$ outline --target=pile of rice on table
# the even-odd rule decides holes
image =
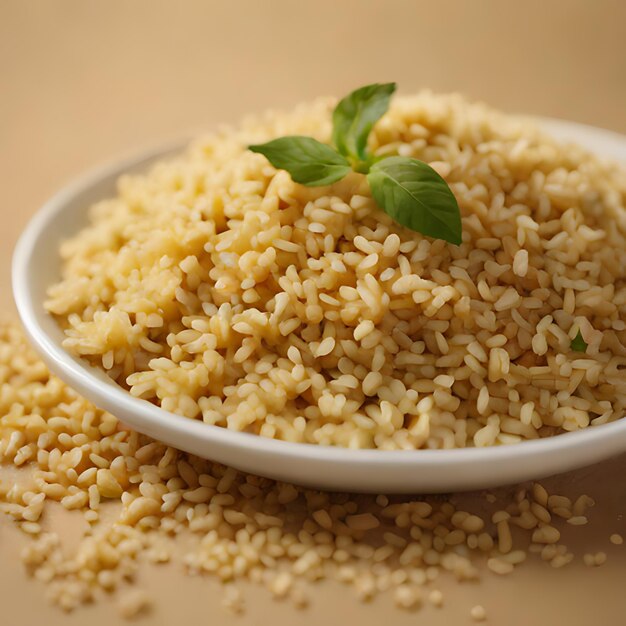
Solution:
[[[323,99],[285,114],[272,114],[194,142],[182,155],[154,165],[147,174],[120,178],[117,195],[90,208],[91,224],[62,246],[63,279],[50,289],[46,307],[66,330],[65,348],[99,366],[130,392],[167,410],[211,424],[284,440],[362,448],[405,449],[499,445],[575,430],[621,418],[626,408],[626,174],[616,165],[599,161],[581,148],[559,145],[528,123],[458,97],[425,93],[396,99],[370,135],[370,149],[377,155],[401,154],[426,161],[444,177],[457,198],[463,218],[463,244],[457,247],[403,228],[375,206],[364,175],[353,173],[333,186],[310,188],[294,183],[286,172],[274,169],[263,156],[247,151],[247,145],[287,134],[308,135],[329,142],[333,100]],[[570,344],[580,331],[587,353],[573,351]]]

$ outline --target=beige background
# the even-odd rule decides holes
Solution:
[[[270,107],[285,107],[320,94],[340,94],[367,82],[396,80],[404,92],[427,86],[437,90],[457,90],[508,110],[562,117],[626,132],[626,3],[616,0],[435,1],[277,0],[238,2],[127,0],[0,0],[0,299],[1,308],[11,310],[9,272],[11,251],[19,232],[37,207],[67,180],[95,164],[148,143],[238,119],[243,114]],[[364,625],[391,618],[397,623],[466,624],[469,607],[479,600],[489,608],[489,623],[510,626],[586,626],[592,623],[615,626],[626,622],[626,601],[622,590],[626,566],[626,548],[610,548],[608,533],[626,529],[626,458],[557,479],[559,489],[598,493],[594,519],[595,533],[579,532],[577,551],[605,549],[610,553],[607,565],[592,572],[579,564],[559,573],[542,564],[527,564],[511,578],[487,581],[481,588],[448,586],[449,605],[445,613],[426,611],[417,616],[392,613],[388,599],[365,608],[340,591],[323,584],[311,610],[296,617],[286,605],[273,603],[252,590],[244,618],[230,618],[214,605],[220,593],[214,582],[186,579],[173,567],[141,575],[142,586],[159,592],[158,610],[144,623],[170,625],[184,613],[188,625],[204,624],[333,623],[359,619]],[[0,519],[0,604],[3,624],[117,624],[110,604],[66,617],[46,607],[40,587],[27,581],[16,557],[22,540],[6,521]],[[79,532],[71,524],[65,534]]]

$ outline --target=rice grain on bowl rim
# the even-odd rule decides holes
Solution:
[[[406,230],[375,206],[363,175],[354,173],[330,187],[302,187],[245,146],[286,134],[306,134],[328,142],[333,100],[319,100],[287,114],[273,114],[194,142],[182,156],[155,165],[146,175],[121,177],[118,196],[91,207],[91,225],[62,245],[63,281],[50,289],[47,307],[65,328],[65,348],[99,366],[134,395],[156,403],[167,410],[216,425],[284,440],[359,448],[406,449],[500,445],[575,430],[622,418],[626,404],[626,287],[626,175],[619,166],[602,162],[576,146],[561,146],[525,122],[455,96],[424,94],[396,99],[369,139],[376,155],[399,154],[425,160],[445,178],[457,198],[463,217],[463,244],[458,247]],[[586,355],[570,348],[578,330],[587,344]]]

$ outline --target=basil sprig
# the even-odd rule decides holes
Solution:
[[[393,156],[377,160],[367,151],[367,140],[374,125],[388,109],[391,96],[397,87],[394,83],[368,85],[352,92],[338,103],[333,113],[333,129],[332,138],[335,148],[304,136],[287,136],[262,144],[248,146],[251,151],[262,154],[277,168],[286,170],[295,182],[308,186],[325,186],[341,180],[352,170],[367,175],[373,197],[379,206],[399,224],[428,236],[458,245],[462,242],[461,216],[456,198],[443,178],[426,163],[413,158]]]
[[[388,109],[391,96],[396,88],[395,82],[385,84],[373,84],[355,90],[339,102],[333,113],[333,127],[332,140],[338,151],[356,162],[367,160],[366,146],[369,135],[374,125]]]
[[[291,136],[279,138],[259,146],[250,146],[251,151],[260,153],[267,157],[274,167],[288,171],[295,182],[310,186],[322,186],[331,184],[343,178],[352,170],[348,161],[329,146],[310,137],[302,136]]]
[[[580,330],[578,330],[577,334],[571,342],[571,350],[578,352],[585,353],[588,345],[584,340],[582,334]]]
[[[458,245],[462,242],[461,237],[461,217],[455,198],[444,179],[432,168],[425,163],[416,159],[397,156],[392,156],[373,164],[367,176],[374,199],[396,221],[413,230],[434,238],[439,238]]]

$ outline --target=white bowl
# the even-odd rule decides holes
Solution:
[[[98,406],[109,411],[137,430],[178,448],[255,474],[317,488],[368,492],[438,492],[483,488],[547,476],[596,462],[626,450],[626,419],[549,438],[498,447],[407,451],[355,450],[279,441],[229,430],[171,414],[146,401],[135,398],[108,378],[104,372],[69,354],[62,347],[63,333],[52,318],[43,309],[46,288],[60,278],[59,243],[86,224],[86,210],[92,203],[115,193],[115,181],[121,173],[143,170],[152,161],[180,149],[184,142],[144,152],[133,158],[118,161],[84,175],[49,200],[29,223],[16,248],[13,261],[13,287],[15,300],[27,334],[51,370],[75,389]],[[601,155],[626,160],[626,137],[591,127],[554,120],[540,120],[540,124],[556,137],[579,142]]]

